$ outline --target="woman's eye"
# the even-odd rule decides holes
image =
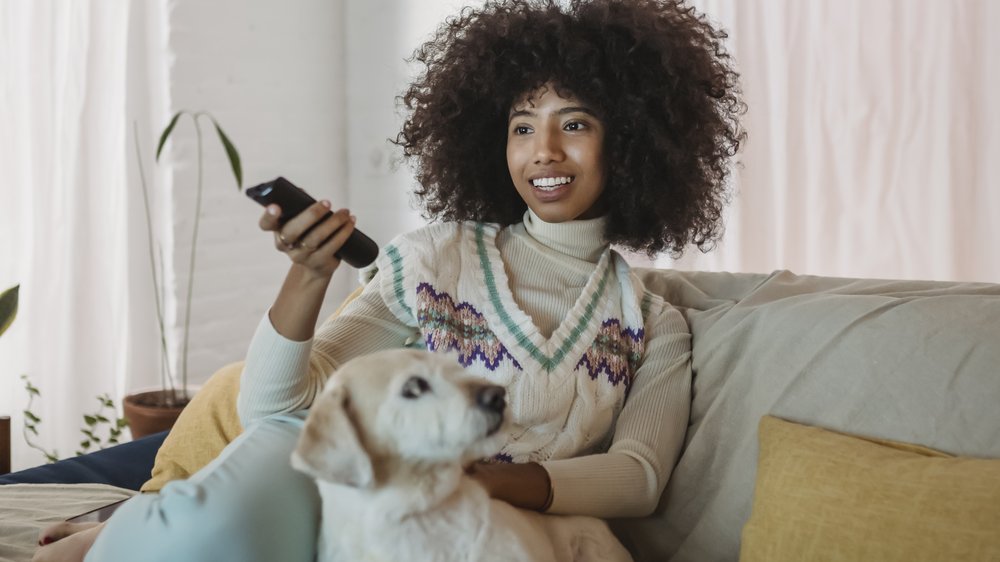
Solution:
[[[409,399],[413,399],[417,398],[431,390],[428,382],[423,378],[419,376],[411,376],[404,384],[401,391],[401,395],[405,398]]]
[[[577,131],[585,129],[586,125],[584,123],[576,121],[568,122],[564,127],[564,129],[570,131]]]
[[[522,135],[530,133],[531,129],[529,127],[525,126],[516,126],[513,131],[515,135]]]

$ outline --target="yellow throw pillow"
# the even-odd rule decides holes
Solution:
[[[238,416],[236,406],[243,363],[239,361],[225,366],[210,377],[183,410],[158,451],[155,459],[151,477],[141,488],[142,492],[157,492],[171,480],[187,478],[214,459],[226,445],[242,433],[242,426]]]
[[[742,531],[741,562],[861,561],[1000,561],[1000,459],[980,459],[954,456],[915,445],[851,436],[765,416],[759,426],[760,453],[751,517]]]

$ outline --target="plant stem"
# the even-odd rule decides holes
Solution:
[[[41,452],[50,464],[59,460],[57,450],[49,451],[34,442],[29,435],[29,430],[37,436],[37,425],[42,421],[35,416],[31,410],[35,396],[40,396],[40,391],[32,385],[26,374],[22,374],[21,377],[25,382],[25,389],[28,394],[28,403],[24,410],[25,418],[22,428],[22,433],[25,443],[31,448]]]
[[[203,174],[202,136],[198,119],[204,112],[198,112],[193,117],[196,131],[198,152],[197,165],[198,173],[196,195],[196,201],[188,278],[188,285],[186,299],[184,337],[181,378],[182,399],[187,400],[187,378],[188,372],[187,368],[190,316],[193,292],[194,273],[195,269],[197,244],[200,220],[202,198]]]
[[[176,386],[173,377],[171,376],[168,384],[162,384],[160,389],[164,389],[164,396],[166,400],[166,405],[172,407],[176,402]],[[169,374],[170,365],[166,354],[161,354],[161,374],[166,371]],[[162,272],[165,271],[163,257],[162,246],[157,244],[159,270]],[[165,303],[165,287],[161,283],[159,298],[159,303]]]
[[[134,141],[143,196],[144,208],[146,218],[148,251],[155,296],[156,311],[159,330],[161,347],[164,359],[161,364],[167,369],[164,377],[164,370],[161,366],[161,386],[168,386],[173,390],[173,377],[171,372],[167,345],[165,335],[165,327],[160,303],[161,287],[157,275],[153,247],[153,239],[152,224],[147,186],[144,175],[136,122],[133,122]]]

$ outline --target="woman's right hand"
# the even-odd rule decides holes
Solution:
[[[284,337],[294,341],[306,341],[312,337],[325,294],[333,274],[341,262],[334,255],[342,246],[354,229],[354,219],[345,208],[330,214],[330,203],[326,200],[317,202],[283,225],[279,225],[280,207],[275,204],[268,206],[259,222],[260,229],[274,233],[276,247],[290,258],[293,263],[274,303],[269,312],[269,317],[275,330]]]
[[[334,255],[343,245],[354,229],[355,220],[346,209],[330,212],[331,205],[329,201],[323,200],[315,203],[283,225],[279,224],[282,209],[276,204],[272,204],[267,207],[259,222],[260,229],[274,233],[275,246],[280,251],[288,255],[292,262],[308,271],[313,277],[329,279],[341,262]]]

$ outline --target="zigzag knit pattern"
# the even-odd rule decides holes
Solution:
[[[488,326],[485,317],[471,305],[465,301],[456,305],[451,296],[444,292],[438,293],[429,283],[420,283],[417,288],[417,321],[424,336],[427,349],[433,351],[458,351],[458,362],[466,368],[477,358],[491,371],[495,371],[504,358],[508,358],[519,371],[523,370],[521,366]]]
[[[622,325],[618,319],[613,318],[604,321],[595,339],[578,362],[576,368],[585,366],[591,379],[596,379],[603,371],[612,385],[625,384],[627,388],[631,386],[632,374],[638,367],[643,347],[644,329],[635,331]]]
[[[467,302],[456,303],[447,292],[438,292],[430,283],[420,283],[417,288],[417,321],[424,336],[427,349],[433,351],[457,351],[459,363],[467,367],[478,359],[489,371],[495,371],[504,359],[508,359],[521,372],[522,367],[489,327],[483,314]],[[644,332],[641,328],[636,331],[622,325],[620,319],[612,318],[604,321],[598,334],[576,364],[576,369],[585,369],[592,381],[604,374],[613,387],[623,383],[628,388],[631,384],[631,378],[641,357]]]

